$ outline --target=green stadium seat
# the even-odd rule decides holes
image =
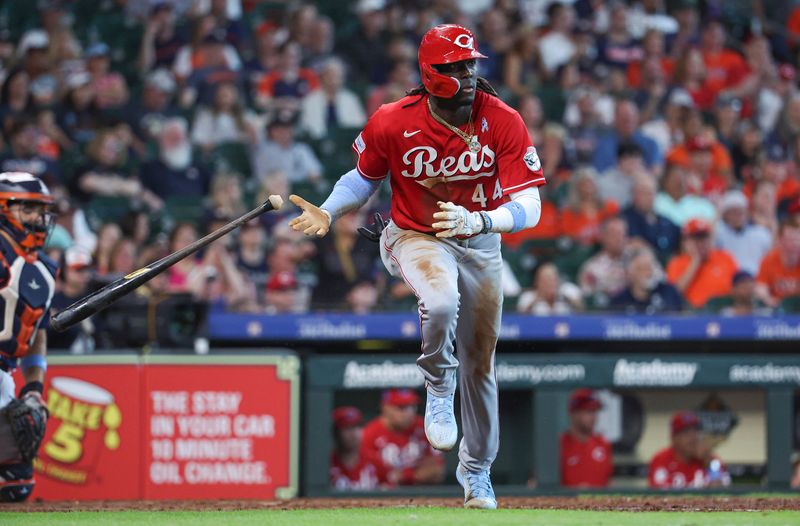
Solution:
[[[171,220],[177,223],[188,222],[197,225],[199,225],[204,212],[204,209],[200,201],[197,197],[189,197],[173,196],[165,200],[165,204],[166,212]]]
[[[109,222],[117,222],[127,213],[131,210],[131,200],[125,197],[99,196],[93,196],[86,207],[87,220],[92,228],[96,231],[103,224]]]
[[[800,313],[800,295],[793,296],[789,296],[782,299],[779,305],[780,310],[785,313]]]
[[[355,165],[355,157],[351,147],[354,140],[360,131],[359,129],[338,128],[330,130],[327,136],[321,139],[308,141],[323,166],[325,179],[333,183],[343,174],[352,169]]]
[[[211,166],[214,172],[234,172],[243,176],[248,180],[252,173],[250,161],[250,153],[247,145],[236,142],[230,142],[217,145],[212,151],[210,155]]]
[[[718,313],[728,306],[732,305],[733,301],[732,297],[729,295],[723,295],[710,298],[704,306],[702,310],[709,313]]]
[[[594,254],[596,250],[594,246],[587,247],[581,246],[574,246],[568,251],[561,254],[554,259],[555,264],[563,276],[570,281],[575,282],[581,266]]]

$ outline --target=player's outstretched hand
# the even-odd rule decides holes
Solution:
[[[303,231],[307,236],[315,235],[319,237],[325,236],[329,230],[331,221],[330,216],[320,208],[308,202],[299,196],[293,194],[289,196],[289,200],[303,211],[301,215],[293,219],[288,223],[290,227],[297,231]]]
[[[483,228],[483,220],[478,212],[470,212],[463,207],[450,202],[440,202],[437,203],[441,210],[433,214],[433,218],[441,221],[432,223],[432,227],[440,231],[436,233],[436,237],[443,238],[453,237],[459,235],[464,235],[469,236],[480,232]]]

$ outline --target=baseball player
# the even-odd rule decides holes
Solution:
[[[362,457],[377,459],[386,469],[386,480],[391,485],[437,484],[444,480],[444,459],[440,451],[433,449],[426,439],[423,420],[417,413],[419,398],[415,391],[408,389],[391,389],[383,393],[381,401],[381,414],[364,427],[360,449]]]
[[[567,487],[607,487],[613,472],[613,463],[611,445],[602,435],[594,432],[598,411],[603,405],[592,389],[581,388],[571,394],[569,401],[570,428],[561,435],[560,448],[561,484]]]
[[[386,468],[379,458],[373,456],[365,455],[361,450],[363,416],[358,408],[351,406],[343,406],[335,409],[332,416],[334,427],[335,448],[331,455],[329,477],[331,487],[337,490],[374,490],[386,484],[387,478]]]
[[[380,234],[382,260],[391,274],[403,278],[417,296],[420,316],[422,352],[417,362],[426,380],[427,396],[424,431],[432,447],[447,451],[455,445],[458,433],[452,405],[458,377],[461,387],[461,417],[463,432],[456,475],[465,492],[466,508],[497,508],[489,470],[498,450],[499,434],[497,387],[494,370],[494,355],[502,308],[500,234],[536,226],[542,210],[537,186],[545,183],[536,149],[519,114],[501,101],[487,81],[477,76],[477,59],[486,58],[478,51],[472,31],[457,25],[440,25],[425,33],[418,52],[422,84],[396,103],[384,105],[372,116],[352,146],[358,156],[357,167],[341,177],[324,203],[318,207],[293,194],[289,199],[303,211],[288,224],[308,235],[324,236],[339,216],[363,205],[388,175],[392,191],[390,224]]]
[[[54,294],[57,271],[57,265],[41,251],[46,239],[52,218],[49,209],[54,201],[46,185],[38,178],[23,172],[8,172],[0,174],[0,308],[4,313],[0,331],[0,501],[19,502],[29,498],[34,485],[32,461],[43,438],[48,414],[42,398],[43,384],[46,368],[46,328],[49,321],[49,307]],[[17,366],[21,367],[26,383],[15,398],[15,384],[11,374]]]

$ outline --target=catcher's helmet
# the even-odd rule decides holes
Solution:
[[[45,183],[30,173],[22,172],[5,172],[0,174],[0,227],[12,236],[23,249],[30,251],[43,247],[47,237],[52,218],[49,206],[53,204],[54,200]],[[14,203],[37,203],[46,205],[48,209],[45,214],[44,221],[37,223],[23,223],[11,212],[10,205]]]
[[[472,59],[487,58],[477,50],[477,43],[473,34],[470,30],[462,26],[453,24],[443,24],[430,29],[423,37],[418,53],[418,58],[423,85],[430,94],[442,98],[452,98],[457,94],[460,88],[460,82],[456,79],[438,72],[433,65],[446,64]]]

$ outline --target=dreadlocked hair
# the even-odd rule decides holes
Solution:
[[[418,86],[406,92],[406,96],[418,96],[418,99],[401,107],[405,108],[411,106],[417,103],[428,93],[423,84],[419,84]],[[477,77],[477,89],[495,97],[500,97],[496,91],[486,79],[482,77]]]

